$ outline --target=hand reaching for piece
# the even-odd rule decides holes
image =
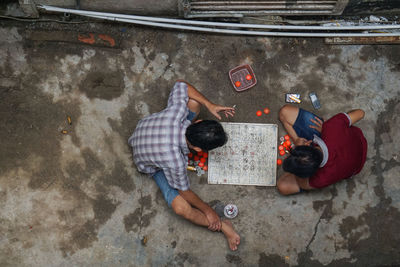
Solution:
[[[223,111],[226,117],[232,116],[233,117],[235,113],[235,109],[232,107],[227,107],[214,104],[212,104],[208,106],[209,111],[216,117],[220,120],[221,120],[221,116],[218,113],[222,111]]]

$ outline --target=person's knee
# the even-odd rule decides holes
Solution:
[[[189,99],[187,105],[187,106],[189,109],[190,110],[198,115],[200,111],[201,108],[201,104],[195,100],[193,99]]]
[[[296,192],[296,188],[294,188],[293,184],[287,183],[286,181],[282,180],[278,180],[277,185],[278,190],[280,194],[285,195],[290,195],[299,192],[299,187],[297,191]]]
[[[292,111],[292,106],[288,104],[283,105],[279,111],[279,117],[280,121],[287,121],[288,116],[289,116]]]
[[[171,206],[173,210],[176,214],[185,218],[187,217],[189,213],[191,208],[189,203],[181,197],[179,196],[177,196],[173,201],[171,204]]]

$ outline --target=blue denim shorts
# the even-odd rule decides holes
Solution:
[[[313,119],[315,120],[315,117],[317,117],[323,121],[324,120],[320,117],[310,112],[303,109],[299,108],[299,112],[296,120],[293,126],[294,129],[297,135],[308,140],[313,140],[314,136],[314,134],[320,137],[321,135],[318,131],[313,128],[308,127],[311,125],[316,125],[310,120]]]
[[[163,170],[158,170],[153,176],[153,178],[160,189],[163,195],[163,196],[169,207],[171,207],[172,202],[179,194],[178,190],[174,188],[169,185]]]
[[[162,193],[164,198],[168,204],[169,207],[171,207],[172,202],[179,194],[178,190],[170,186],[163,171],[164,170],[158,170],[153,176],[153,178],[160,189]],[[195,118],[196,114],[196,113],[189,110],[189,115],[188,113],[187,119],[191,121]]]
[[[187,117],[187,120],[191,121],[196,117],[196,113],[190,110],[189,109],[189,113]]]

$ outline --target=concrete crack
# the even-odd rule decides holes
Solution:
[[[309,242],[306,247],[306,253],[309,249],[309,247],[311,244],[315,239],[315,238],[318,228],[320,221],[321,223],[322,213],[319,219],[314,228],[314,232]]]

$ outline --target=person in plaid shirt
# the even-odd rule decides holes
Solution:
[[[194,121],[203,104],[216,118],[221,119],[219,112],[223,112],[226,117],[234,115],[234,108],[217,105],[211,102],[186,81],[178,80],[175,84],[169,96],[167,108],[140,120],[133,134],[128,141],[133,149],[133,159],[139,171],[150,175],[158,185],[168,205],[174,212],[195,224],[207,227],[212,231],[222,231],[226,237],[231,250],[236,250],[240,242],[240,237],[234,230],[230,221],[221,221],[218,215],[208,204],[203,201],[191,190],[187,172],[189,148],[195,151],[208,151],[226,144],[227,137],[220,123],[213,120]]]

